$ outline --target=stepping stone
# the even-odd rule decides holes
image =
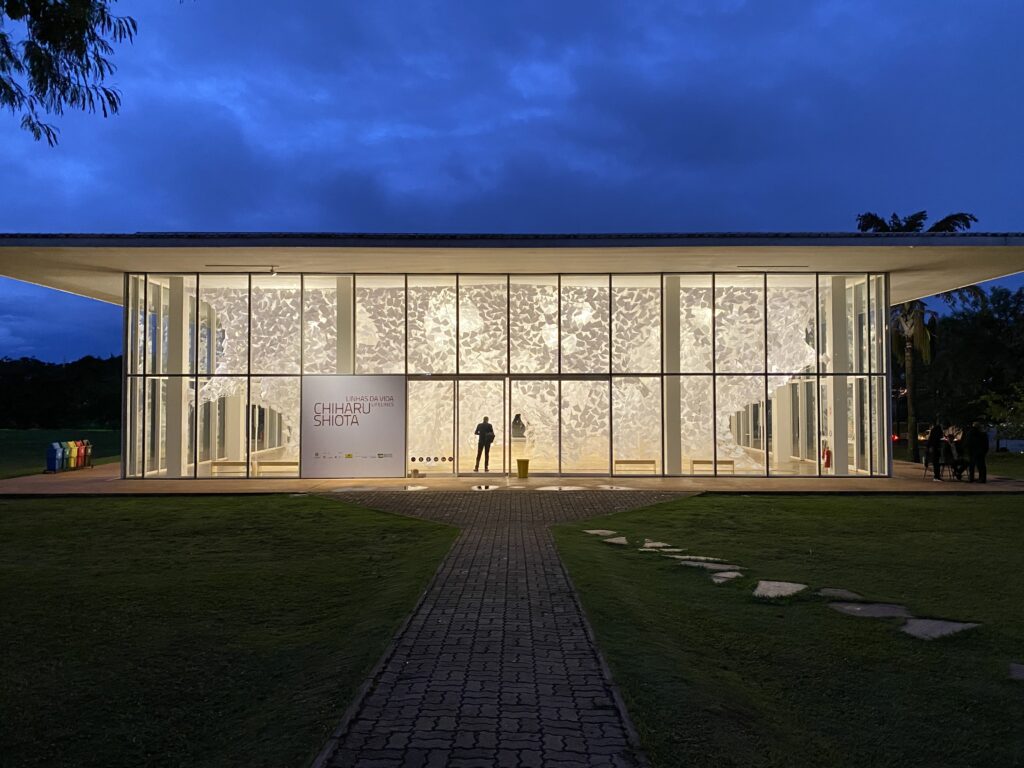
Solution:
[[[628,544],[628,540],[624,537],[618,537],[614,538],[610,538],[604,539],[602,541],[607,544],[618,545],[623,546]]]
[[[428,488],[427,486],[417,485],[407,485],[403,487],[405,491],[414,491],[427,490]]]
[[[828,604],[830,608],[848,615],[872,618],[912,618],[912,615],[905,606],[896,604],[849,602],[833,602]]]
[[[674,559],[683,559],[698,562],[724,562],[721,558],[687,555],[682,556],[674,555]]]
[[[612,530],[600,529],[592,529],[583,531],[583,532],[587,534],[605,537],[609,536],[613,536],[616,532]]]
[[[712,581],[716,584],[721,584],[732,580],[741,577],[743,573],[733,570],[735,571],[726,571],[713,573],[711,576]]]
[[[578,486],[559,485],[557,486],[543,486],[536,489],[540,491],[583,491],[587,488]]]
[[[787,597],[797,594],[808,587],[804,584],[781,581],[767,581],[763,580],[758,582],[754,592],[754,597],[771,598]]]
[[[597,487],[602,490],[615,491],[626,491],[635,490],[634,488],[625,486],[611,485],[598,485]]]
[[[901,627],[901,631],[919,639],[930,640],[939,638],[979,626],[979,624],[975,623],[928,619],[911,618]]]
[[[853,601],[863,600],[863,596],[849,590],[838,588],[823,588],[816,593],[820,596],[842,600]]]
[[[663,542],[653,541],[645,539],[645,543],[643,544],[643,548],[648,549],[661,549],[670,547],[671,545],[667,543]]]
[[[677,561],[679,565],[701,568],[710,571],[721,572],[734,571],[740,568],[738,565],[704,561],[694,561],[683,559]]]
[[[1009,675],[1011,679],[1019,681],[1024,681],[1024,663],[1010,663],[1009,668]]]

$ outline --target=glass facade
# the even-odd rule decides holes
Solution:
[[[129,274],[125,280],[125,389],[124,472],[127,477],[300,477],[301,382],[304,376],[394,374],[407,377],[407,469],[425,475],[472,473],[477,469],[475,426],[486,415],[496,431],[488,468],[494,473],[514,470],[516,459],[529,458],[531,473],[617,475],[871,476],[889,474],[886,274],[747,273],[704,274],[454,275],[276,274]]]

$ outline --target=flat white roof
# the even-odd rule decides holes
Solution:
[[[217,233],[51,234],[0,234],[0,275],[118,304],[122,301],[122,275],[126,272],[260,272],[274,267],[278,272],[335,273],[513,273],[517,274],[770,271],[787,272],[888,272],[891,276],[891,299],[896,303],[1024,271],[1024,233],[910,233],[906,234],[806,233],[471,234]]]

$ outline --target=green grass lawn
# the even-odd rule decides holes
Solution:
[[[1024,504],[1020,497],[713,496],[708,495],[555,528],[557,544],[654,766],[1024,766],[1024,683],[1008,680],[1009,661],[1024,661]],[[758,578],[797,581],[818,587],[845,587],[873,599],[903,603],[917,616],[974,620],[983,627],[928,643],[898,632],[898,622],[844,616],[830,609],[811,590],[778,603],[753,599],[751,592]],[[745,578],[716,587],[701,570],[683,567],[664,557],[608,545],[580,531],[597,527],[612,529],[640,543],[646,537],[679,545],[689,554],[721,557],[744,566]]]
[[[284,496],[107,499],[0,500],[0,762],[5,766],[303,766],[310,761],[430,579],[457,533],[450,527],[367,510],[329,499]]]
[[[1024,480],[1024,454],[1020,453],[1001,452],[999,453],[989,453],[987,460],[987,466],[989,474],[993,474],[1001,476],[1020,480]]]
[[[119,460],[120,450],[120,432],[116,430],[70,429],[49,430],[45,429],[15,430],[11,429],[0,429],[0,479],[17,476],[42,472],[45,467],[46,448],[54,441],[89,440],[93,446],[94,463],[100,464]]]

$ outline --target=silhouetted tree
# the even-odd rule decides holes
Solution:
[[[104,117],[119,112],[121,101],[120,91],[104,84],[115,69],[109,58],[113,51],[112,43],[133,40],[138,28],[133,18],[111,14],[112,0],[0,0],[0,105],[15,115],[21,115],[21,125],[38,140],[45,138],[51,147],[57,143],[57,128],[43,121],[43,114],[62,115],[66,107],[93,113],[100,111]]]
[[[920,455],[917,436],[914,389],[914,350],[918,350],[924,362],[930,362],[931,346],[929,319],[934,319],[935,313],[921,300],[912,300],[890,308],[890,316],[893,332],[903,344],[905,381],[907,405],[908,438],[911,448],[913,461],[920,461]],[[893,233],[910,233],[923,231],[928,217],[927,212],[923,210],[902,218],[895,213],[887,220],[872,211],[857,215],[857,227],[859,232]],[[978,220],[972,213],[958,212],[946,216],[928,227],[926,231],[950,233],[967,230]],[[975,285],[939,294],[938,298],[953,306],[959,303],[975,303],[984,301],[985,293]]]

